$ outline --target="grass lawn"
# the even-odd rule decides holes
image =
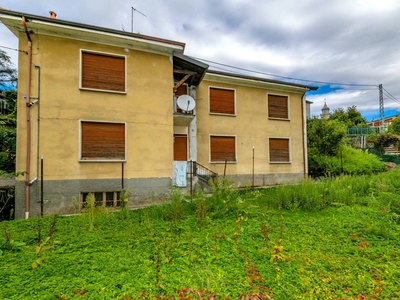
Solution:
[[[184,198],[176,191],[171,192],[169,204],[133,211],[124,210],[113,212],[89,206],[82,215],[70,217],[55,216],[1,222],[0,251],[0,299],[7,299],[396,299],[400,298],[400,199],[399,195],[400,171],[392,171],[388,173],[363,177],[346,177],[318,182],[306,181],[298,186],[280,187],[271,189],[238,191],[226,183],[218,183],[210,197],[199,194],[192,199]]]

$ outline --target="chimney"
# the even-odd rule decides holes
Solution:
[[[49,14],[50,14],[50,18],[55,19],[56,19],[57,15],[54,11],[50,11]]]

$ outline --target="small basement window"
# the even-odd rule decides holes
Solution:
[[[89,121],[81,121],[81,137],[80,146],[81,150],[80,157],[80,161],[125,161],[125,123],[112,123]]]
[[[126,60],[125,56],[118,56],[100,53],[96,53],[83,51],[81,53],[81,77],[80,88],[84,89],[125,93],[126,91]]]
[[[85,192],[80,194],[80,208],[82,209],[86,207],[87,199],[87,198],[89,194],[93,194],[93,195],[95,199],[95,206],[98,207],[107,207],[112,208],[119,207],[120,205],[120,192],[119,192],[113,191],[115,192]]]

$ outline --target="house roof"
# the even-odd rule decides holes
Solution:
[[[207,74],[212,75],[223,77],[235,78],[249,81],[263,83],[267,83],[284,87],[284,86],[289,87],[300,88],[310,90],[316,90],[319,88],[315,86],[305,85],[295,83],[276,80],[269,79],[258,77],[232,73],[224,72],[213,70],[209,70],[208,69]]]
[[[89,41],[104,44],[109,44],[129,48],[140,48],[145,50],[170,53],[173,51],[183,52],[185,47],[185,43],[130,32],[101,27],[80,23],[29,14],[15,11],[7,10],[0,8],[0,19],[3,24],[18,37],[19,33],[24,31],[21,19],[24,16],[27,22],[27,27],[31,34],[37,33],[47,35]]]

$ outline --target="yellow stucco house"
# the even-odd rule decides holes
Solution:
[[[184,55],[184,43],[116,30],[0,9],[0,21],[18,37],[20,50],[18,68],[17,171],[27,171],[26,176],[20,176],[16,182],[16,218],[40,215],[42,198],[44,214],[74,213],[72,198],[78,199],[78,210],[84,203],[85,196],[90,192],[94,193],[98,204],[110,207],[119,206],[119,192],[122,188],[131,190],[130,206],[148,205],[150,199],[166,194],[172,185],[188,187],[201,172],[214,172],[224,174],[238,185],[262,186],[286,182],[294,182],[307,175],[306,122],[306,106],[305,93],[315,87],[209,70],[207,65]],[[185,173],[191,173],[189,181]]]

